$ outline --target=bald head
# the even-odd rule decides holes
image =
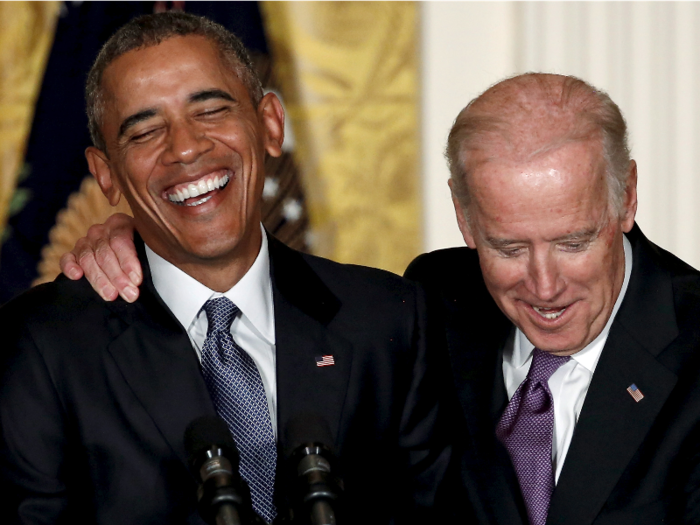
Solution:
[[[574,77],[548,74],[528,73],[499,82],[472,101],[459,114],[450,133],[446,154],[450,167],[453,191],[467,215],[472,198],[470,191],[470,176],[478,166],[496,158],[524,164],[573,142],[589,142],[602,152],[600,159],[606,174],[607,189],[611,206],[618,214],[621,210],[630,163],[626,124],[618,107],[607,94]]]

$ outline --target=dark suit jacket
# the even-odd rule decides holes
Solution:
[[[551,504],[547,525],[635,525],[669,523],[700,523],[700,274],[669,253],[650,243],[636,226],[628,235],[633,247],[633,268],[628,290],[615,319],[592,380]],[[495,305],[483,283],[475,249],[455,248],[419,256],[407,270],[406,276],[421,281],[445,317],[456,404],[452,417],[457,449],[442,499],[452,517],[464,523],[515,525],[528,522],[513,466],[504,448],[495,440],[494,429],[507,400],[502,371],[502,348],[514,327]],[[646,397],[637,404],[625,389],[634,382]]]
[[[6,522],[135,524],[201,523],[196,511],[196,485],[187,468],[182,434],[192,419],[215,412],[188,336],[154,290],[142,246],[138,248],[146,277],[137,303],[103,302],[85,280],[74,282],[63,279],[31,290],[0,309],[0,331],[4,336],[0,390],[0,481],[0,521]],[[417,506],[430,505],[430,476],[437,465],[428,453],[435,414],[434,387],[426,369],[426,312],[423,295],[415,285],[387,272],[340,264],[295,252],[271,238],[270,247],[276,331],[278,431],[283,449],[286,423],[302,412],[321,414],[329,423],[339,458],[338,469],[345,482],[349,523],[387,523],[400,494],[407,496],[418,489]],[[335,366],[316,367],[315,356],[333,354]],[[286,503],[286,489],[280,482],[275,493],[281,508]],[[399,507],[410,514],[411,505]]]

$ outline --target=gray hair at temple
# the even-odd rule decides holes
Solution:
[[[458,115],[450,132],[445,153],[450,169],[453,191],[469,222],[469,207],[472,201],[468,181],[474,167],[470,162],[470,153],[488,148],[495,143],[508,145],[517,141],[527,144],[529,158],[569,142],[596,138],[602,141],[602,146],[610,208],[619,216],[623,209],[624,195],[629,174],[630,160],[626,123],[619,108],[606,93],[575,77],[537,73],[527,73],[498,82],[472,101]],[[546,128],[540,137],[523,137],[517,134],[518,126],[525,127],[537,121]]]
[[[88,75],[86,85],[86,108],[89,129],[93,143],[97,148],[107,153],[104,138],[101,131],[102,119],[104,111],[104,95],[101,84],[103,73],[113,61],[132,50],[153,46],[173,37],[193,35],[205,37],[217,47],[222,59],[229,64],[248,91],[254,106],[258,105],[263,96],[262,85],[246,49],[238,37],[219,24],[203,17],[175,11],[145,15],[134,18],[118,30],[104,45],[98,55]]]

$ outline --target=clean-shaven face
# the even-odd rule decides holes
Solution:
[[[172,37],[157,45],[130,51],[107,66],[102,81],[105,97],[105,110],[101,125],[109,156],[87,153],[91,168],[111,200],[124,193],[133,209],[136,227],[146,243],[158,254],[179,267],[226,262],[240,257],[255,258],[260,244],[261,195],[264,179],[264,156],[266,151],[279,156],[282,138],[283,114],[275,95],[267,95],[256,109],[248,92],[231,67],[223,61],[213,44],[201,36]]]
[[[498,306],[537,348],[560,355],[570,355],[582,349],[601,332],[609,319],[624,278],[623,232],[629,231],[633,226],[636,195],[633,184],[628,190],[624,212],[620,218],[610,209],[600,141],[590,140],[568,143],[525,162],[517,162],[491,153],[487,161],[477,165],[469,180],[472,202],[470,206],[470,224],[466,222],[458,206],[458,216],[462,232],[468,245],[477,249],[485,283]]]

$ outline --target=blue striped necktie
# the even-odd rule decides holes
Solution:
[[[208,321],[208,333],[202,351],[202,367],[203,375],[218,414],[226,421],[235,441],[240,457],[239,475],[249,484],[254,510],[270,524],[276,516],[273,498],[277,451],[265,391],[260,374],[252,358],[234,342],[231,332],[231,323],[239,311],[238,307],[225,297],[208,300],[204,307]]]

